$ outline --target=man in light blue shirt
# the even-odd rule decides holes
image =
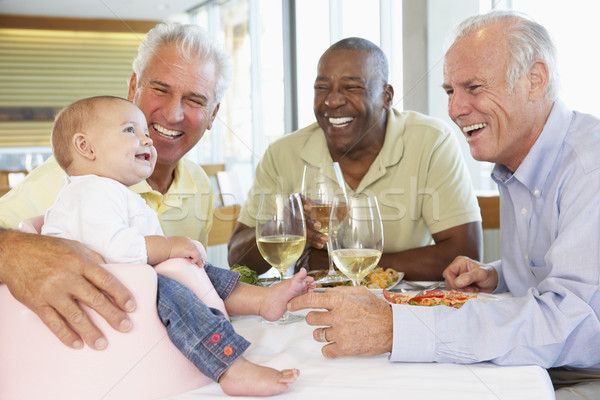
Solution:
[[[536,364],[551,370],[554,383],[583,382],[576,390],[600,397],[600,119],[571,111],[557,97],[557,80],[555,50],[547,30],[527,17],[511,11],[497,11],[470,18],[461,24],[444,60],[444,89],[448,96],[448,113],[464,135],[476,160],[496,162],[492,176],[499,186],[501,202],[502,259],[490,265],[484,265],[465,257],[458,257],[444,272],[447,287],[472,292],[510,292],[513,298],[489,302],[470,300],[459,310],[446,307],[385,306],[373,296],[352,289],[353,297],[341,290],[324,296],[310,295],[292,302],[291,310],[305,307],[326,308],[331,312],[308,313],[307,323],[326,327],[315,330],[315,339],[333,342],[323,348],[324,356],[367,355],[391,352],[391,361],[474,363],[487,360],[500,365]],[[571,392],[558,390],[556,396],[560,397]]]

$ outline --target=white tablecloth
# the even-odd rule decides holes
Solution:
[[[253,362],[279,369],[290,368],[300,368],[300,377],[291,387],[290,391],[275,398],[307,400],[324,399],[371,399],[376,400],[399,399],[438,399],[517,400],[554,399],[554,392],[547,372],[539,366],[502,367],[487,363],[468,365],[425,363],[390,363],[386,354],[378,357],[325,359],[320,352],[322,344],[314,341],[312,337],[313,327],[308,326],[304,321],[279,326],[263,323],[259,317],[238,317],[233,323],[236,331],[253,343],[244,356]],[[214,383],[205,387],[169,398],[179,400],[213,399],[226,397],[218,384]]]

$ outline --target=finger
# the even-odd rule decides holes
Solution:
[[[318,328],[314,330],[313,331],[313,339],[318,342],[327,342],[326,337],[324,332],[324,328]]]
[[[365,287],[361,286],[336,286],[338,287],[334,287],[325,289],[325,293],[333,294],[336,293],[342,293],[346,295],[351,294],[373,294],[370,290]]]
[[[333,342],[331,342],[324,346],[323,346],[321,351],[323,355],[327,358],[336,358],[342,356],[341,352],[341,348],[337,343]]]
[[[115,277],[105,269],[97,265],[93,265],[85,269],[84,274],[85,278],[93,285],[104,292],[120,309],[127,312],[131,312],[135,310],[136,306],[135,300],[133,294]],[[92,290],[91,295],[97,295],[97,290]],[[94,305],[86,303],[92,307]]]
[[[64,342],[71,340],[72,336],[78,333],[85,343],[92,348],[100,351],[106,347],[107,342],[102,332],[95,326],[81,307],[80,304],[71,298],[66,297],[55,303],[55,311],[49,307],[45,307],[44,314],[41,318],[45,322],[48,320],[47,324],[51,331],[64,343],[71,346],[80,344],[71,341],[71,344]]]
[[[289,302],[287,307],[289,311],[296,311],[308,308],[312,308],[331,309],[334,302],[330,295],[324,293],[310,292],[296,297]]]
[[[41,310],[34,310],[41,320],[60,341],[67,346],[76,349],[81,349],[83,346],[83,342],[78,334],[66,324],[63,318],[51,307],[45,307]],[[99,337],[101,337],[101,333],[99,331]]]
[[[307,324],[311,326],[332,327],[332,317],[331,312],[327,311],[312,311],[306,314],[305,320]],[[327,338],[331,339],[330,337]]]
[[[462,289],[465,288],[469,286],[478,280],[477,277],[480,271],[476,270],[471,271],[460,274],[454,281],[454,287],[455,285],[458,289]]]

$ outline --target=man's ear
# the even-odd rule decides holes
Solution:
[[[88,140],[87,136],[83,133],[76,133],[73,137],[72,142],[76,153],[89,160],[95,160],[96,157],[90,142]]]
[[[135,93],[137,86],[137,77],[135,72],[133,72],[129,82],[128,94],[127,99],[132,102],[135,95]]]
[[[534,101],[544,96],[546,89],[549,84],[549,70],[547,65],[544,60],[536,60],[533,64],[527,76],[529,81],[529,100]]]
[[[207,127],[207,130],[210,130],[212,127],[214,120],[215,119],[220,106],[220,103],[218,103],[215,107],[210,117],[209,123]]]
[[[389,84],[386,84],[384,88],[383,94],[384,98],[384,107],[386,110],[390,110],[392,108],[393,104],[392,105],[393,100],[394,92],[393,86]]]

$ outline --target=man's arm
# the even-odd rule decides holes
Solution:
[[[432,235],[435,242],[433,245],[416,248],[396,253],[384,254],[378,264],[385,268],[392,268],[405,273],[405,280],[443,280],[442,274],[445,268],[458,256],[463,255],[476,260],[481,260],[482,252],[482,230],[480,222],[471,222],[442,231]]]
[[[256,244],[256,237],[255,228],[246,225],[240,222],[238,222],[230,239],[228,245],[228,261],[230,265],[241,264],[256,271],[259,275],[268,271],[272,266],[266,262],[260,253]]]
[[[106,347],[107,342],[101,331],[91,322],[81,307],[80,302],[97,311],[113,328],[123,332],[131,330],[131,322],[125,311],[130,312],[135,309],[135,301],[131,293],[113,276],[97,264],[102,261],[101,257],[86,248],[77,242],[40,235],[23,233],[0,228],[0,282],[6,284],[12,295],[19,301],[36,313],[54,334],[66,345],[73,348],[83,348],[83,341],[91,347],[99,350]]]

